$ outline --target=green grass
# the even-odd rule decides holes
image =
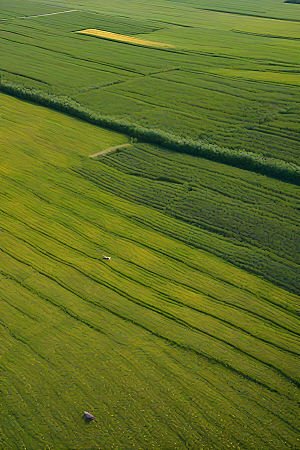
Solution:
[[[177,238],[196,246],[207,249],[235,264],[299,294],[299,231],[299,219],[300,197],[299,188],[283,182],[273,180],[265,176],[252,173],[246,175],[245,171],[195,157],[166,150],[143,144],[120,150],[116,153],[99,158],[100,165],[87,160],[80,169],[74,169],[100,187],[103,183],[105,189],[125,198],[153,208],[193,226],[189,231],[183,228],[176,234]],[[216,235],[213,241],[204,243],[198,227],[212,232]],[[225,237],[222,241],[216,236]],[[109,172],[107,166],[113,168]]]
[[[221,449],[225,448],[258,449],[289,448],[297,445],[299,422],[297,414],[299,401],[299,297],[230,265],[208,252],[194,248],[170,236],[181,223],[163,214],[127,201],[107,192],[76,172],[87,163],[99,164],[88,159],[87,155],[127,140],[124,136],[100,129],[58,113],[1,94],[1,139],[3,146],[0,163],[1,183],[1,358],[0,362],[2,423],[1,444],[4,449],[26,448],[85,449],[104,448]],[[85,409],[94,414],[99,421],[87,426],[81,417]],[[206,242],[214,239],[214,234],[199,230]],[[112,255],[112,260],[107,264],[102,259],[102,253]]]
[[[161,213],[118,197],[78,173],[87,164],[101,165],[87,156],[109,146],[127,142],[125,136],[100,129],[64,115],[1,94],[1,139],[3,146],[0,162],[1,190],[1,253],[0,258],[1,344],[1,447],[6,450],[22,448],[86,449],[177,449],[285,449],[298,446],[299,430],[299,297],[235,267],[210,253],[185,244],[174,236],[187,226]],[[84,409],[96,416],[98,422],[86,425],[82,419]],[[212,232],[197,230],[205,243],[216,238]],[[112,255],[111,262],[102,261],[102,253]],[[112,169],[101,164],[103,173],[111,174]]]
[[[0,343],[0,449],[153,450],[283,450],[299,448],[300,363],[299,248],[299,187],[222,164],[142,144],[93,160],[87,156],[128,141],[129,137],[0,93]],[[78,102],[95,113],[121,121],[236,150],[245,149],[266,157],[299,164],[299,51],[300,7],[277,0],[243,2],[216,0],[213,5],[206,0],[112,1],[105,3],[96,0],[4,1],[0,7],[1,80],[20,86]],[[175,45],[173,50],[142,47],[75,34],[74,30],[97,28]],[[77,12],[22,19],[17,17],[50,13],[78,8]],[[97,417],[96,423],[86,424],[81,416],[86,409]],[[102,254],[112,255],[111,261],[103,261]]]
[[[253,1],[242,8],[239,2],[226,3],[228,14],[207,9],[225,10],[225,3],[220,1],[209,8],[206,1],[184,3],[159,1],[154,4],[149,1],[141,3],[131,0],[124,5],[116,0],[100,6],[94,1],[84,2],[72,0],[59,2],[62,9],[85,9],[69,13],[24,19],[16,19],[0,22],[0,37],[3,54],[0,69],[1,76],[6,81],[56,95],[67,95],[96,113],[124,119],[134,124],[165,131],[187,138],[198,139],[237,150],[241,149],[298,164],[299,130],[299,87],[300,15],[298,5],[268,2],[262,6]],[[142,38],[164,42],[176,46],[172,50],[148,48],[76,34],[72,31],[94,27],[120,33],[136,35]],[[30,5],[38,10],[40,3],[32,1]],[[20,4],[12,2],[17,14]]]

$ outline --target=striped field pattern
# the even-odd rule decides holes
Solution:
[[[300,373],[299,368],[299,297],[245,272],[202,250],[196,249],[170,236],[180,225],[179,221],[149,208],[132,203],[102,189],[78,173],[90,154],[128,141],[125,136],[100,129],[75,119],[1,94],[0,98],[2,150],[0,156],[0,355],[1,422],[0,447],[6,450],[26,449],[164,449],[232,449],[249,450],[296,449],[299,444]],[[83,411],[91,413],[97,421],[87,424],[83,419]],[[111,261],[104,261],[102,254],[111,256]],[[203,231],[208,243],[211,235]]]

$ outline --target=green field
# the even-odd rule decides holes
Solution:
[[[58,113],[1,94],[1,139],[3,146],[0,163],[1,185],[1,253],[0,262],[1,284],[1,402],[2,422],[1,445],[4,450],[20,448],[91,449],[133,448],[148,449],[259,449],[296,448],[299,442],[299,297],[235,267],[212,254],[184,243],[180,237],[185,231],[181,222],[162,213],[120,198],[107,191],[106,184],[114,169],[90,159],[87,155],[127,141],[125,136],[100,129]],[[91,165],[101,168],[102,179],[96,184],[80,171]],[[199,229],[197,233],[207,247],[217,238],[214,233]],[[85,409],[97,416],[97,422],[87,426],[81,418]],[[110,262],[103,261],[102,253],[113,256]],[[126,186],[123,170],[118,174]]]
[[[234,264],[271,281],[300,295],[299,284],[299,223],[300,191],[298,187],[253,173],[245,175],[245,171],[191,156],[181,154],[144,144],[139,144],[133,147],[99,158],[100,165],[87,159],[76,172],[86,177],[101,188],[104,181],[104,189],[127,199],[153,208],[192,226],[180,225],[180,232],[176,231],[176,237],[193,246],[208,250]],[[202,230],[210,231],[215,235],[207,243],[203,240]],[[103,169],[103,164],[114,170]]]
[[[106,3],[99,0],[2,0],[0,15],[0,298],[0,450],[177,450],[298,450],[300,446],[300,228],[299,150],[300,136],[300,5],[273,1],[201,0],[112,0]],[[75,33],[92,28],[174,46],[160,49]],[[133,144],[92,158],[88,156],[127,143]],[[96,416],[96,422],[85,423],[84,410]],[[251,153],[251,161],[242,162],[243,149]]]
[[[0,39],[3,55],[0,66],[0,74],[4,80],[52,94],[69,96],[95,112],[126,120],[144,126],[238,150],[243,149],[298,164],[300,85],[300,9],[298,5],[270,2],[262,8],[253,1],[251,7],[240,10],[233,3],[225,8],[220,1],[215,7],[216,11],[210,11],[206,1],[187,2],[160,1],[156,3],[131,1],[122,2],[115,0],[106,5],[95,1],[84,2],[70,1],[50,2],[60,11],[78,10],[67,13],[0,21]],[[74,33],[87,28],[95,28],[174,45],[174,49],[158,49],[107,40]],[[24,17],[24,2],[14,0],[3,7],[7,19],[14,4],[13,17]],[[30,15],[45,14],[46,5],[30,0]],[[53,6],[49,7],[49,14],[53,14]]]

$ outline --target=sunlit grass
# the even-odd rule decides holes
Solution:
[[[202,250],[198,250],[170,236],[183,229],[178,221],[143,206],[139,206],[107,192],[77,173],[85,161],[96,164],[87,157],[101,148],[126,142],[127,137],[100,129],[58,113],[1,94],[0,101],[2,119],[1,138],[3,149],[0,155],[1,199],[0,235],[1,239],[0,270],[1,343],[0,350],[2,427],[1,445],[7,450],[26,447],[35,450],[42,448],[69,449],[119,448],[162,449],[273,449],[297,445],[299,422],[297,415],[299,399],[299,298],[241,270]],[[82,418],[85,409],[95,415],[97,422],[87,425]],[[209,242],[213,235],[202,230],[203,239]],[[102,253],[111,255],[111,261],[103,261]]]

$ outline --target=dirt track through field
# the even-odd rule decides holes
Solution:
[[[102,154],[105,154],[114,150],[116,150],[120,148],[128,147],[134,145],[129,143],[127,144],[123,144],[116,146],[110,147],[95,154],[89,155],[91,157],[95,157]]]
[[[70,10],[69,10],[57,12],[44,14],[37,15],[25,16],[16,17],[1,19],[2,20],[7,20],[25,18],[29,18],[38,17],[54,15],[58,14],[74,12],[80,10],[74,9]]]

